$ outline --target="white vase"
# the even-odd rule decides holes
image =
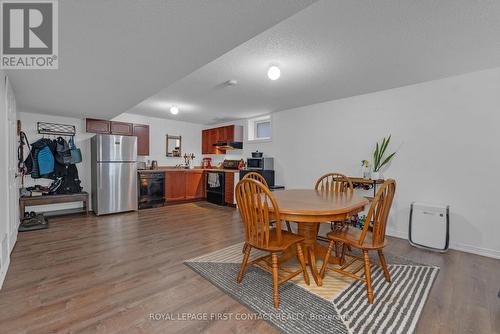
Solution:
[[[380,172],[376,172],[374,170],[371,174],[371,179],[373,180],[377,180],[382,178],[382,176]]]

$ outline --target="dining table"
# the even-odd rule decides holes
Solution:
[[[327,251],[327,247],[319,243],[317,239],[320,223],[327,223],[344,221],[362,211],[369,202],[365,197],[356,194],[352,192],[330,192],[311,189],[292,189],[287,190],[272,192],[279,208],[281,220],[297,223],[298,234],[304,237],[303,245],[304,251],[304,256],[315,282],[318,286],[322,286],[322,279],[318,273],[317,258],[324,258]],[[329,262],[335,264],[339,264],[341,259],[331,255]],[[290,257],[289,253],[282,256],[281,261],[285,261]]]

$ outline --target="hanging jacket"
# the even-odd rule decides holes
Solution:
[[[42,138],[33,143],[32,143],[30,152],[24,163],[27,169],[27,173],[31,175],[31,177],[35,179],[43,177],[46,178],[52,178],[54,169],[53,145],[52,140],[43,138]],[[44,150],[41,161],[43,165],[43,170],[44,174],[40,173],[39,165],[40,161],[38,156],[40,151]],[[48,155],[49,151],[52,158]],[[44,148],[48,148],[48,150]]]

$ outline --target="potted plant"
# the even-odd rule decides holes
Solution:
[[[390,134],[388,138],[384,137],[381,144],[377,142],[375,150],[373,154],[373,172],[371,176],[372,180],[382,179],[381,171],[380,173],[382,167],[389,163],[396,153],[394,152],[386,157],[384,159],[384,156],[391,138]]]

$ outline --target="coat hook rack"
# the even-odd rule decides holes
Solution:
[[[72,125],[53,123],[41,122],[37,122],[37,130],[39,134],[55,135],[64,136],[74,136],[76,133],[76,126]]]

